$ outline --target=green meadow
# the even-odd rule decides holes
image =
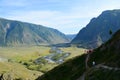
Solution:
[[[56,66],[60,65],[59,64],[51,63],[47,63],[47,61],[44,65],[42,64],[34,64],[34,60],[43,56],[49,55],[50,54],[49,50],[51,49],[50,47],[38,46],[32,46],[30,47],[0,47],[0,71],[1,75],[2,73],[6,75],[12,75],[12,77],[16,78],[14,79],[18,79],[27,80],[29,77],[29,80],[33,80],[39,76],[52,69]],[[84,53],[85,49],[73,47],[68,47],[66,48],[60,48],[62,51],[70,53],[70,57],[69,55],[65,60],[66,62],[69,58],[70,59],[76,56],[80,55]]]

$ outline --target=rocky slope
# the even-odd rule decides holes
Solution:
[[[95,48],[99,46],[103,43],[107,41],[109,38],[110,40],[111,35],[109,33],[111,29],[113,34],[114,33],[119,29],[120,29],[120,10],[108,10],[103,12],[101,13],[103,14],[101,14],[96,18],[91,19],[91,20],[87,26],[80,30],[77,36],[73,39],[71,43],[76,44],[80,44],[79,46],[85,47],[88,48]]]
[[[62,33],[59,31],[55,29],[50,28],[42,26],[43,25],[38,25],[24,22],[9,20],[1,18],[0,19],[0,46],[14,46],[29,45],[35,45],[48,44],[52,44],[65,43],[69,41],[67,37]]]

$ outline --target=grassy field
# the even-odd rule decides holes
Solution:
[[[43,56],[49,54],[49,49],[51,48],[47,47],[39,47],[35,46],[33,47],[5,47],[7,48],[0,47],[0,57],[7,60],[8,58],[8,62],[4,61],[1,61],[0,64],[0,73],[7,73],[8,75],[8,73],[12,74],[10,73],[14,74],[14,78],[18,78],[19,77],[23,79],[23,80],[27,80],[27,78],[32,78],[29,80],[33,80],[40,75],[41,75],[43,74],[39,71],[40,72],[36,71],[33,71],[26,68],[27,67],[19,63],[22,62],[30,62],[28,61],[33,60],[41,56]]]
[[[49,54],[50,47],[37,46],[33,46],[31,47],[0,47],[0,58],[2,58],[7,60],[9,61],[0,61],[0,73],[7,73],[14,74],[14,78],[22,78],[23,80],[27,80],[28,78],[32,78],[29,80],[33,80],[44,73],[41,72],[45,72],[53,68],[59,64],[53,64],[47,63],[47,64],[40,66],[42,65],[37,65],[33,64],[33,61],[38,58]],[[70,56],[66,58],[66,60],[70,59],[76,56],[83,54],[85,49],[73,47],[70,47],[66,48],[60,48],[62,51],[70,53]],[[29,68],[28,66],[29,64]]]
[[[18,63],[2,62],[0,62],[0,74],[4,74],[6,78],[8,74],[9,75],[14,79],[18,79],[27,80],[33,80],[40,75],[42,75],[42,73],[37,71],[33,71],[29,70],[24,66]]]
[[[62,50],[62,51],[66,52],[70,52],[71,54],[67,59],[66,57],[67,60],[80,55],[84,53],[86,49],[74,47],[69,47],[65,48],[61,48]]]
[[[8,47],[6,48],[0,47],[0,56],[3,57],[10,59],[14,59],[14,60],[18,61],[22,60],[23,61],[33,60],[41,56],[43,56],[49,54],[49,49],[51,48],[47,47],[41,47],[36,46],[32,47]]]

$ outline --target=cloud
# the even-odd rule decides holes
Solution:
[[[15,19],[25,21],[31,22],[39,24],[44,24],[46,25],[49,24],[47,25],[51,24],[55,24],[59,23],[62,24],[63,22],[63,24],[71,22],[69,19],[71,18],[69,17],[64,15],[64,13],[57,11],[26,11],[22,12],[14,12],[9,15],[11,16],[6,16],[11,19]],[[57,23],[54,23],[55,22]]]
[[[77,33],[81,28],[86,26],[89,22],[91,18],[96,17],[100,14],[101,14],[102,11],[112,9],[120,8],[119,2],[120,2],[119,0],[100,0],[102,1],[96,0],[91,1],[85,0],[50,0],[29,0],[29,3],[28,0],[10,0],[8,3],[8,0],[2,0],[0,1],[1,5],[0,6],[2,7],[0,11],[2,13],[1,15],[5,18],[17,20],[39,24],[54,28],[58,29],[65,33]],[[110,4],[107,4],[108,3]]]
[[[80,24],[78,20],[77,22],[76,19],[80,19],[78,18],[82,16],[77,17],[79,16],[78,15],[74,16],[76,14],[68,14],[63,12],[57,11],[46,11],[48,10],[43,11],[39,10],[41,11],[25,11],[21,12],[23,11],[17,11],[16,13],[16,11],[10,14],[8,14],[10,15],[5,18],[9,19],[20,20],[20,21],[29,22],[42,25],[58,29],[65,33],[70,33],[70,32],[71,31],[71,33],[74,33],[74,32],[77,33],[80,28],[79,27]],[[73,26],[76,30],[77,28],[77,31],[71,28],[73,28]],[[70,29],[71,29],[71,30],[67,31],[65,30]]]

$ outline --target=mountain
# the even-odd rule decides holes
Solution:
[[[40,25],[33,24],[24,22],[17,21],[4,19],[2,18],[0,18],[0,46],[14,46],[29,45],[35,45],[48,44],[52,44],[65,43],[69,41],[67,37],[64,35],[66,34],[64,34],[59,31],[55,29],[50,28]]]
[[[119,29],[120,29],[120,10],[108,10],[103,12],[101,12],[103,13],[96,18],[91,19],[91,20],[87,26],[80,30],[78,34],[71,42],[73,44],[80,44],[79,46],[85,47],[88,48],[95,48],[99,46],[103,43],[107,41],[109,38],[110,40],[111,35],[109,33],[111,30],[113,34],[114,33]]]
[[[70,41],[71,41],[75,38],[77,34],[66,34],[66,35]]]
[[[80,56],[74,57],[76,58],[71,59],[64,63],[56,67],[50,71],[49,71],[43,75],[37,78],[36,80],[119,80],[120,78],[120,47],[120,30],[116,32],[111,39],[99,47],[93,50],[89,50],[87,53]]]

